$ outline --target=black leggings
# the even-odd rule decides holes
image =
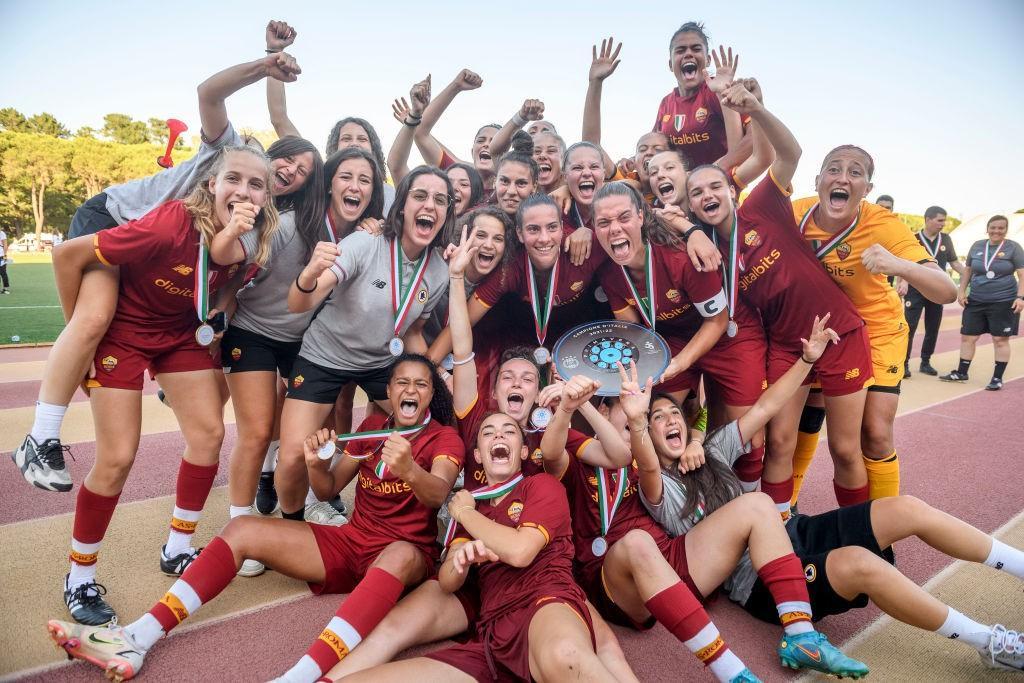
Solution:
[[[943,315],[943,305],[929,301],[918,293],[914,292],[906,297],[906,304],[905,312],[909,330],[906,360],[909,361],[915,333],[923,310],[924,316],[924,323],[925,329],[921,352],[921,363],[927,363],[934,352]]]
[[[2,283],[3,289],[8,289],[10,285],[7,271],[7,267],[6,262],[3,257],[0,257],[0,279],[2,279]]]

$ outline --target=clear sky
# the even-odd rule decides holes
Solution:
[[[809,194],[823,154],[841,142],[865,146],[877,163],[874,192],[894,195],[897,211],[920,213],[933,202],[959,217],[1024,208],[1024,77],[1024,3],[1019,0],[819,2],[815,1],[694,3],[682,11],[666,11],[667,2],[568,3],[390,2],[125,2],[106,0],[21,2],[0,0],[0,20],[5,29],[1,47],[0,106],[12,106],[27,114],[49,111],[73,130],[83,125],[100,126],[105,113],[122,112],[137,118],[176,117],[199,129],[194,86],[219,69],[264,55],[263,30],[268,19],[284,19],[297,28],[298,39],[291,49],[305,72],[288,88],[289,112],[303,134],[322,146],[332,122],[345,115],[363,116],[377,127],[386,150],[398,129],[389,102],[430,72],[435,94],[464,66],[477,71],[485,80],[482,89],[460,95],[434,132],[460,155],[468,155],[471,137],[481,123],[506,121],[526,96],[543,99],[550,118],[569,143],[578,139],[592,43],[610,34],[623,41],[622,64],[604,86],[603,141],[614,159],[631,154],[637,137],[651,127],[660,98],[675,85],[667,66],[669,35],[686,19],[704,21],[714,44],[732,45],[741,55],[740,74],[759,77],[767,105],[794,131],[805,152],[795,183],[798,194]],[[255,85],[228,100],[230,118],[238,126],[269,129],[263,85]]]

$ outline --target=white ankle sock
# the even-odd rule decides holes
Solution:
[[[80,585],[87,583],[94,582],[97,568],[96,564],[86,565],[81,565],[71,561],[69,573],[67,579],[67,588],[72,589]]]
[[[991,630],[988,626],[978,623],[949,606],[947,616],[945,621],[936,632],[944,637],[961,641],[980,651],[989,644]]]
[[[751,482],[741,481],[739,482],[740,486],[742,492],[747,493],[752,492],[757,490],[760,484],[760,479]]]
[[[239,506],[229,505],[229,514],[230,520],[240,516],[250,515],[254,513],[251,506]]]
[[[34,422],[30,432],[33,439],[39,444],[48,439],[58,439],[60,435],[60,430],[64,416],[67,410],[67,406],[55,405],[37,401]]]
[[[147,612],[142,615],[139,619],[125,626],[125,630],[132,639],[136,645],[144,650],[148,650],[161,638],[165,635],[163,628],[154,616]]]
[[[276,461],[280,442],[279,440],[271,441],[266,453],[264,461],[261,472],[272,472],[276,470]]]
[[[708,665],[708,668],[715,677],[720,681],[727,682],[733,679],[746,667],[742,661],[728,648],[722,655]]]
[[[984,562],[985,565],[1007,572],[1021,579],[1024,579],[1024,552],[1008,545],[996,539],[992,539],[992,548],[988,557]]]
[[[307,497],[306,495],[305,505],[311,505],[319,502],[319,500],[314,493],[310,487],[307,491]]]

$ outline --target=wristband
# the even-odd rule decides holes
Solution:
[[[410,127],[414,127],[418,126],[421,122],[420,118],[415,118],[411,116],[407,116],[405,120],[403,120],[403,125]]]
[[[452,362],[453,366],[459,366],[467,364],[475,358],[475,352],[471,352],[466,358],[459,360],[453,360]]]
[[[299,278],[301,277],[301,273],[296,276],[295,283],[298,290],[303,293],[308,294],[314,292],[317,288],[318,283],[315,279],[313,288],[307,289],[303,288],[299,282]]]
[[[518,110],[513,116],[511,120],[519,129],[526,125],[527,120],[521,116]]]
[[[693,225],[692,227],[684,231],[682,235],[683,242],[688,242],[688,240],[693,233],[693,232],[701,230],[701,226],[697,225]]]
[[[809,365],[813,366],[816,361],[812,361],[807,359],[801,354],[800,360]]]

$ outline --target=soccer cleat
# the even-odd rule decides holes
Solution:
[[[21,471],[26,481],[41,489],[58,492],[66,492],[71,490],[73,486],[70,474],[66,466],[64,455],[66,451],[70,456],[70,447],[62,445],[59,439],[48,439],[39,445],[31,435],[27,435],[21,445],[11,455],[12,459]]]
[[[327,501],[320,501],[307,505],[304,510],[304,518],[306,522],[315,524],[335,526],[339,526],[347,524],[348,520],[345,516],[341,514]]]
[[[964,382],[968,381],[968,375],[961,373],[957,370],[953,370],[947,374],[939,376],[940,381],[953,382]]]
[[[919,372],[925,375],[934,376],[938,376],[938,371],[933,367],[932,367],[928,361],[922,361],[919,367]]]
[[[340,493],[327,502],[340,514],[347,516],[348,512],[347,507],[343,500],[341,498]]]
[[[78,585],[73,588],[68,588],[68,575],[65,579],[64,601],[72,618],[79,623],[92,626],[106,625],[116,618],[115,610],[102,598],[107,592],[105,586],[92,581]]]
[[[278,508],[278,498],[274,483],[275,472],[271,471],[261,473],[258,484],[255,501],[255,508],[258,513],[265,515],[272,515]]]
[[[108,679],[117,682],[133,678],[141,669],[146,651],[136,645],[123,627],[107,627],[85,626],[57,620],[48,620],[47,627],[50,636],[58,646],[66,652],[69,658],[79,659],[90,663],[104,670]]]
[[[905,361],[904,368],[904,378],[909,378],[913,375],[912,374],[909,367],[909,363]]]
[[[1024,671],[1024,633],[1007,629],[1001,623],[993,626],[988,646],[979,652],[983,662],[990,668],[1011,671]]]
[[[781,664],[791,669],[809,669],[840,678],[860,679],[870,672],[866,665],[847,656],[829,642],[825,635],[817,631],[811,631],[794,635],[784,635],[779,645],[778,651]]]
[[[261,575],[266,569],[265,565],[256,560],[250,559],[245,559],[238,570],[236,575],[244,577],[253,577]]]
[[[991,391],[997,391],[1001,389],[1003,385],[1002,379],[997,378],[993,378],[990,382],[985,388],[986,390]]]
[[[741,672],[734,677],[730,679],[729,683],[762,683],[758,677],[751,672],[749,668],[744,668]]]
[[[163,574],[170,576],[181,576],[185,570],[198,556],[202,549],[189,548],[173,557],[168,557],[165,552],[166,545],[161,548],[160,567]]]

